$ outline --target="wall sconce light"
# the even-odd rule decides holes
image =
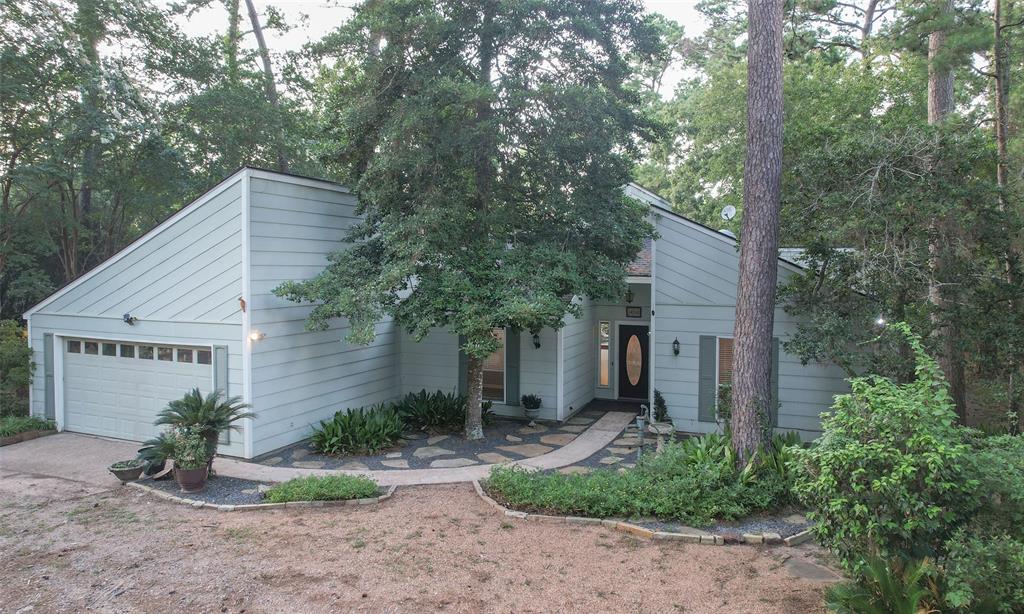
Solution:
[[[538,350],[541,346],[541,342],[540,338],[539,333],[533,333],[532,338],[534,347]]]
[[[252,330],[248,337],[252,341],[259,341],[265,338],[266,334],[258,330]]]
[[[680,343],[677,337],[672,343],[672,349],[674,356],[678,356],[680,352]]]
[[[125,313],[122,318],[125,323],[129,325],[134,325],[137,319],[129,313]]]
[[[887,322],[883,315],[878,315],[880,316],[876,319],[875,324],[878,328],[884,328],[887,324]]]
[[[632,303],[634,299],[634,295],[631,289],[627,289],[627,290],[624,296],[626,302],[628,303]]]

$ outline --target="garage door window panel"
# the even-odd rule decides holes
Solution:
[[[157,359],[161,361],[173,361],[173,349],[168,347],[157,347]]]
[[[193,363],[193,351],[190,349],[178,349],[177,354],[177,358],[178,362],[185,363]]]
[[[84,344],[84,353],[91,355],[98,355],[99,351],[99,343],[92,341],[85,341]]]
[[[134,358],[135,354],[135,346],[131,345],[122,344],[120,347],[120,356],[124,358]]]
[[[77,340],[70,340],[66,343],[68,343],[68,347],[67,351],[70,353],[81,353],[81,341]]]
[[[117,344],[111,343],[102,343],[102,354],[105,356],[117,356]]]
[[[197,350],[196,355],[196,362],[199,364],[209,365],[212,364],[212,352],[209,350]]]
[[[154,348],[151,346],[139,346],[138,350],[139,350],[138,354],[140,359],[151,360],[154,358]]]

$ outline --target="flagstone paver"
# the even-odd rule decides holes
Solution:
[[[503,446],[498,446],[499,450],[516,454],[529,458],[540,456],[552,451],[552,447],[536,444],[519,444],[521,445]]]
[[[536,425],[519,428],[517,432],[524,435],[531,435],[535,434],[544,433],[548,431],[549,429],[546,425],[536,424]]]
[[[465,458],[453,458],[451,459],[439,459],[431,462],[430,465],[433,468],[454,468],[463,467],[471,465],[476,465],[477,461]]]
[[[394,459],[403,457],[401,452],[391,452],[393,453],[389,453],[385,454],[385,458],[388,459]]]
[[[567,426],[560,426],[558,430],[571,433],[580,433],[586,430],[589,427],[582,425],[571,425]]]
[[[596,419],[582,416],[576,416],[566,421],[566,424],[571,425],[589,425],[595,421]]]
[[[636,450],[632,448],[614,447],[610,447],[606,449],[609,454],[623,456],[631,454]]]
[[[622,461],[623,459],[619,457],[613,456],[609,456],[598,460],[602,464],[609,465],[618,463]]]
[[[417,458],[432,458],[437,456],[450,455],[454,454],[454,451],[436,446],[426,446],[416,449],[412,454]]]
[[[297,448],[292,455],[292,460],[301,460],[309,455],[310,451],[304,448]]]
[[[271,466],[279,464],[283,461],[283,458],[279,456],[275,456],[262,461],[262,464]]]
[[[542,444],[557,446],[564,446],[576,438],[576,435],[568,433],[561,433],[557,434],[544,435],[539,439]]]
[[[558,470],[559,473],[567,475],[582,474],[587,474],[591,472],[591,468],[582,466],[574,465],[570,465],[572,466],[564,467]]]
[[[408,460],[404,459],[393,459],[389,460],[385,460],[381,461],[381,465],[391,468],[400,469],[408,469],[409,467]]]
[[[448,435],[439,435],[437,436],[432,436],[427,438],[426,443],[431,446],[433,446],[450,438]]]
[[[514,435],[508,434],[505,437],[506,440],[513,443],[519,443],[523,441],[524,440],[520,437]]]
[[[493,452],[486,452],[482,453],[478,453],[477,456],[481,461],[488,463],[496,464],[510,462],[512,459],[499,453]]]
[[[634,447],[639,446],[640,442],[639,438],[633,437],[623,437],[614,441],[613,445],[617,446]]]
[[[296,461],[291,464],[295,467],[306,469],[321,469],[324,467],[325,463],[321,461]]]
[[[368,470],[368,466],[366,464],[359,462],[352,461],[342,464],[339,468],[343,470],[356,471],[363,471]]]

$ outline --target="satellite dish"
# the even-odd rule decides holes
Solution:
[[[727,205],[722,209],[721,214],[721,218],[726,221],[728,221],[734,218],[736,214],[736,210],[735,206],[731,205]]]

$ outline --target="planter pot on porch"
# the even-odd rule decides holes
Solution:
[[[208,476],[208,467],[204,466],[197,469],[187,469],[175,468],[174,471],[175,478],[182,492],[189,493],[201,492],[205,488],[205,484]]]
[[[524,408],[524,412],[526,417],[530,420],[531,426],[538,417],[539,417],[540,413],[540,408]]]

